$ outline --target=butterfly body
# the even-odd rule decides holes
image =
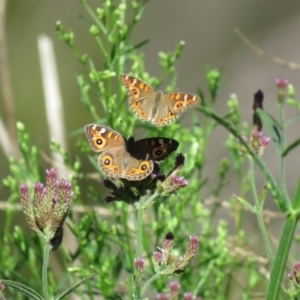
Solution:
[[[165,159],[169,154],[176,150],[179,144],[176,140],[165,138],[149,138],[136,141],[131,137],[127,140],[118,132],[107,127],[94,124],[85,125],[85,132],[92,150],[96,152],[101,152],[98,158],[98,164],[103,173],[108,176],[116,178],[125,178],[132,181],[137,181],[145,178],[150,175],[154,168],[154,162],[158,163]]]
[[[156,91],[146,83],[133,76],[125,74],[121,74],[120,77],[122,83],[127,89],[129,96],[129,105],[136,115],[143,121],[148,121],[157,126],[164,126],[171,123],[179,117],[180,113],[189,107],[197,104],[200,102],[200,98],[196,95],[176,92],[164,93],[161,91]]]

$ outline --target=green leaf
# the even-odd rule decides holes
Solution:
[[[137,44],[132,47],[131,47],[127,49],[122,54],[130,53],[131,52],[138,49],[139,48],[140,48],[145,45],[149,42],[149,39],[145,39],[147,40],[144,40]]]
[[[280,153],[282,152],[282,148],[283,146],[281,142],[281,136],[280,131],[281,133],[281,128],[277,121],[268,113],[261,109],[259,109],[259,114],[262,119],[263,123],[267,128],[272,140],[273,140],[276,146],[278,152]]]
[[[293,209],[298,210],[296,211],[300,211],[300,180],[298,180],[298,183],[296,191],[294,195],[293,202]]]
[[[271,272],[270,281],[265,299],[268,300],[279,299],[283,299],[282,295],[284,294],[282,287],[282,279],[283,275],[286,271],[285,272],[287,258],[289,253],[291,242],[292,242],[297,222],[297,218],[294,214],[290,214],[286,220],[279,243],[279,247],[277,251],[275,262],[274,266]]]
[[[240,197],[238,197],[234,195],[235,199],[236,199],[246,208],[252,212],[255,213],[257,212],[256,208],[254,207],[248,202],[244,199]]]
[[[39,294],[35,291],[27,286],[18,282],[7,280],[2,280],[1,278],[0,282],[7,286],[11,287],[19,291],[23,294],[27,296],[31,299],[44,300],[44,298]]]
[[[284,157],[292,150],[297,147],[300,143],[300,139],[299,139],[295,141],[291,144],[283,151],[282,150],[281,156]]]
[[[56,297],[55,300],[58,300],[62,299],[73,291],[79,286],[90,279],[98,273],[99,272],[95,272],[82,279],[72,286],[62,294]]]
[[[93,156],[89,155],[88,154],[88,159],[97,171],[99,172],[99,167],[96,160],[95,160]]]

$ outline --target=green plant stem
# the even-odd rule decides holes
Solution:
[[[109,57],[107,52],[104,46],[100,37],[98,36],[94,38],[96,39],[94,40],[96,40],[98,45],[102,52],[105,57],[105,61],[108,62],[109,62]],[[107,63],[107,68],[109,68],[109,63]]]
[[[159,195],[157,191],[155,191],[153,195],[148,198],[143,205],[144,208],[148,207],[154,200],[158,195]]]
[[[270,300],[279,299],[280,288],[283,274],[285,269],[286,262],[290,247],[294,234],[295,229],[297,222],[297,215],[293,213],[288,216],[285,223],[284,227],[279,244],[279,247],[276,256],[274,264],[274,268],[272,270],[270,279],[270,283],[268,287],[267,293],[266,300]]]
[[[130,235],[128,225],[128,205],[124,205],[123,208],[122,220],[123,222],[125,236],[127,247],[128,245],[128,249],[127,251],[130,262],[130,266],[131,266],[133,270],[134,266],[134,256],[133,251],[131,246],[130,248]]]
[[[286,199],[289,199],[289,203],[290,205],[290,200],[287,189],[286,182],[285,162],[285,157],[281,156],[280,157],[280,178],[282,191]],[[283,103],[284,102],[280,102],[279,104],[278,102],[278,106],[280,118],[280,124],[282,129],[281,132],[281,139],[282,149],[285,149],[286,145],[285,131],[286,127],[284,114]]]
[[[142,288],[140,293],[140,297],[142,298],[148,288],[150,284],[160,277],[161,277],[161,273],[157,273],[153,276],[148,280],[147,280]]]
[[[205,269],[203,273],[199,279],[199,280],[195,289],[194,290],[194,294],[196,294],[197,295],[202,287],[203,287],[206,281],[210,275],[211,274],[213,273],[213,269],[215,266],[215,260],[211,260],[208,264],[208,265]]]
[[[263,207],[263,203],[260,203],[256,188],[255,181],[254,162],[252,158],[250,158],[249,161],[250,166],[249,169],[249,177],[253,195],[254,197],[256,209],[256,214],[258,222],[258,223],[267,252],[272,265],[274,264],[274,256],[266,228],[263,218],[263,213],[262,215]]]
[[[135,257],[138,258],[140,258],[142,253],[142,249],[143,231],[143,209],[144,211],[143,205],[144,201],[144,197],[142,197],[140,201],[140,204],[137,210],[137,223],[136,227],[137,231],[137,245]]]
[[[289,207],[287,204],[288,200],[283,196],[275,180],[269,170],[266,166],[264,162],[257,154],[248,143],[244,140],[240,134],[233,126],[233,125],[221,116],[215,113],[214,110],[208,107],[201,106],[197,109],[206,115],[216,120],[219,124],[223,126],[237,138],[241,144],[245,147],[256,163],[267,179],[275,195],[275,199],[276,199],[278,204],[283,211],[287,213]]]
[[[137,239],[137,243],[136,247],[135,258],[141,258],[142,252],[143,231],[143,212],[144,208],[143,205],[144,201],[144,197],[141,197],[140,201],[136,204],[137,210],[137,219],[136,223]],[[138,286],[140,276],[139,272],[136,267],[134,269],[133,275],[133,280],[131,281],[134,286],[130,287],[132,291],[136,291],[133,293],[140,296],[139,288],[139,284]],[[140,299],[140,298],[141,297],[137,298]]]
[[[143,236],[143,212],[153,201],[158,195],[158,194],[156,191],[146,202],[143,196],[140,200],[136,205],[137,211],[137,220],[136,224],[137,236],[137,243],[135,257],[137,258],[141,258],[142,254]],[[134,274],[136,279],[135,282],[138,291],[138,279],[140,278],[140,274],[136,268],[134,270]],[[140,293],[140,297],[142,297],[141,295]]]
[[[44,247],[44,256],[43,260],[42,275],[43,293],[46,300],[50,299],[48,291],[48,283],[47,272],[49,257],[49,255],[51,248],[50,244],[46,243]]]
[[[89,14],[93,19],[94,21],[102,32],[105,37],[107,34],[107,30],[103,23],[100,20],[96,14],[95,14],[93,9],[88,5],[86,1],[82,1],[82,3],[84,7]]]

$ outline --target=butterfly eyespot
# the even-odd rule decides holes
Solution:
[[[117,172],[119,171],[119,168],[118,167],[114,167],[114,171]]]
[[[132,92],[134,95],[138,95],[139,94],[138,89],[134,88],[133,87]]]
[[[137,109],[141,106],[141,102],[136,102],[131,105],[136,109]]]
[[[131,170],[131,172],[130,170],[131,174],[135,174],[135,170]]]
[[[107,158],[103,161],[104,165],[110,165],[111,161],[111,160]]]
[[[145,164],[144,163],[141,167],[141,168],[143,171],[147,170],[148,166]]]
[[[97,139],[96,142],[97,145],[102,145],[103,144],[103,140],[101,139]]]
[[[155,155],[158,156],[160,156],[162,153],[163,152],[159,149],[155,151]]]
[[[175,112],[179,112],[185,108],[186,106],[185,102],[181,101],[178,101],[173,107],[173,110],[174,108]]]

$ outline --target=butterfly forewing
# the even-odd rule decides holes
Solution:
[[[169,155],[177,149],[179,144],[176,140],[167,138],[161,138],[149,138],[143,139],[136,141],[129,139],[127,145],[127,151],[134,157],[138,159],[147,159],[152,160],[156,162],[161,162]]]
[[[164,93],[160,91],[156,91],[150,86],[136,77],[126,74],[122,74],[120,77],[122,83],[127,89],[129,96],[129,106],[141,121],[149,121],[158,126],[164,126],[171,123],[176,119],[177,119],[180,113],[189,107],[196,105],[200,103],[200,99],[197,95],[185,93]]]

